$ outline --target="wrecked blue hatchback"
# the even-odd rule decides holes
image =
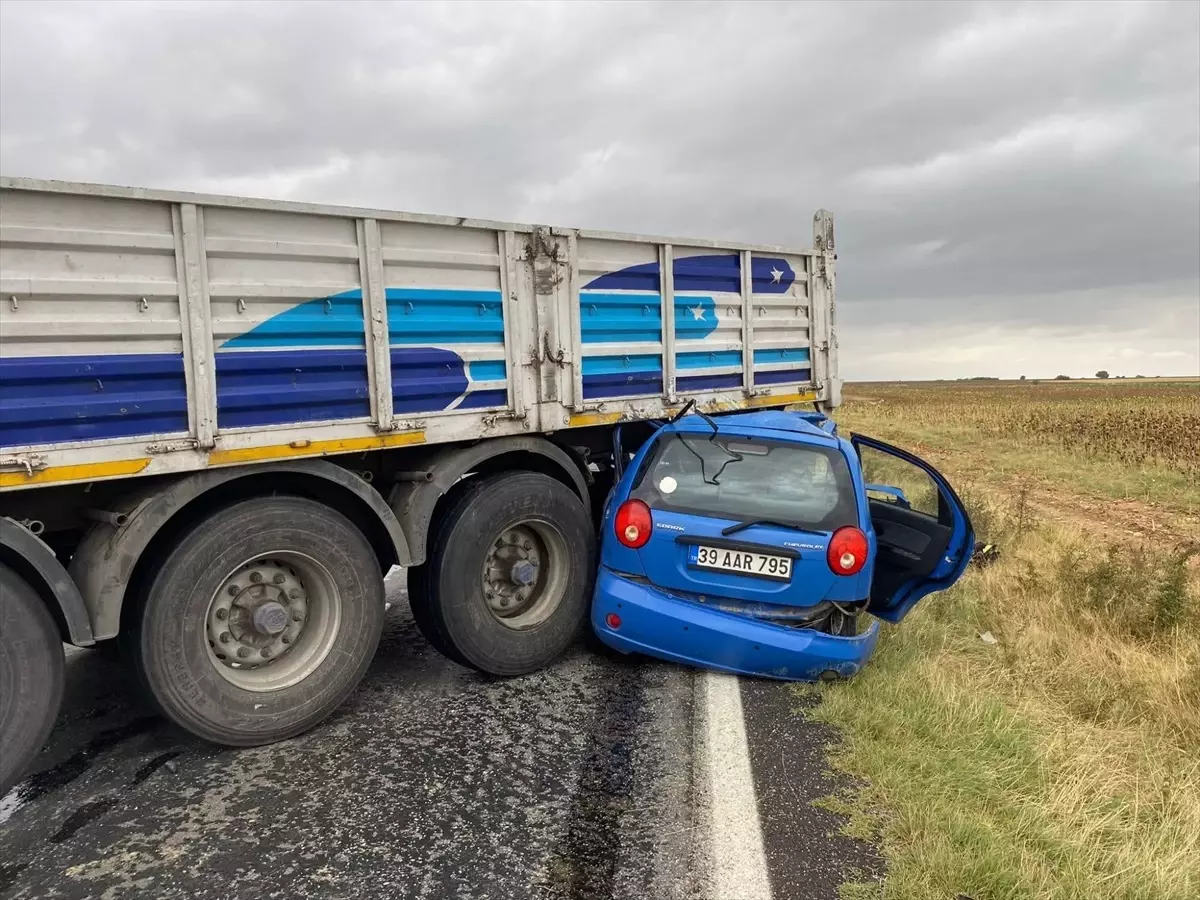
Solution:
[[[604,509],[600,568],[593,601],[592,622],[599,639],[619,651],[642,653],[672,661],[729,672],[793,680],[848,677],[865,665],[877,642],[879,625],[865,614],[898,623],[922,597],[955,584],[970,560],[975,540],[967,512],[952,487],[932,466],[902,450],[863,436],[839,437],[834,422],[819,413],[764,411],[721,416],[687,415],[661,427],[631,455],[618,447],[616,482]]]

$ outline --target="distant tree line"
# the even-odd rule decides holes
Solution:
[[[1001,381],[1005,379],[994,376],[970,376],[953,379],[958,382],[986,382]],[[1106,370],[1100,370],[1095,373],[1094,378],[1099,379],[1107,379],[1111,378],[1122,379],[1129,377],[1143,380],[1146,376],[1139,374],[1132,376],[1119,375],[1113,376]],[[1064,374],[1055,375],[1053,379],[1062,381],[1071,380],[1072,376]],[[1023,374],[1019,376],[1019,381],[1028,381],[1027,376]],[[937,379],[944,382],[947,379]],[[1039,379],[1032,379],[1036,382]]]

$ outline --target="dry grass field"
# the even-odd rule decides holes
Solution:
[[[900,626],[888,629],[871,666],[852,682],[815,687],[823,702],[810,715],[840,726],[845,741],[831,752],[833,765],[862,779],[860,793],[828,800],[851,814],[851,829],[880,839],[890,866],[885,884],[847,886],[847,897],[1066,900],[1194,900],[1200,896],[1200,382],[976,382],[851,385],[838,418],[843,430],[862,432],[913,450],[939,467],[962,492],[980,537],[1000,546],[1000,560],[970,572],[953,590],[928,598]]]

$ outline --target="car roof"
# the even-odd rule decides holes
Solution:
[[[832,446],[837,446],[836,423],[819,413],[775,410],[763,410],[722,415],[713,418],[722,434],[737,434],[782,440],[798,440]],[[711,433],[711,428],[704,418],[698,415],[689,415],[670,425],[664,430],[687,433]]]

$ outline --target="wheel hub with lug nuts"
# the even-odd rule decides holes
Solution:
[[[483,564],[482,587],[489,611],[505,626],[519,630],[539,625],[551,615],[561,599],[565,586],[565,565],[566,543],[560,532],[550,524],[539,521],[527,521],[510,527],[499,534],[489,546]]]
[[[268,665],[283,657],[302,636],[308,615],[308,597],[303,581],[293,568],[280,560],[258,559],[242,567],[231,575],[217,593],[210,607],[208,621],[208,640],[216,658],[226,666],[238,669],[253,669]]]
[[[485,563],[485,594],[492,612],[502,618],[509,618],[521,614],[529,605],[537,590],[541,564],[540,541],[531,528],[517,526],[503,533],[490,547]]]

